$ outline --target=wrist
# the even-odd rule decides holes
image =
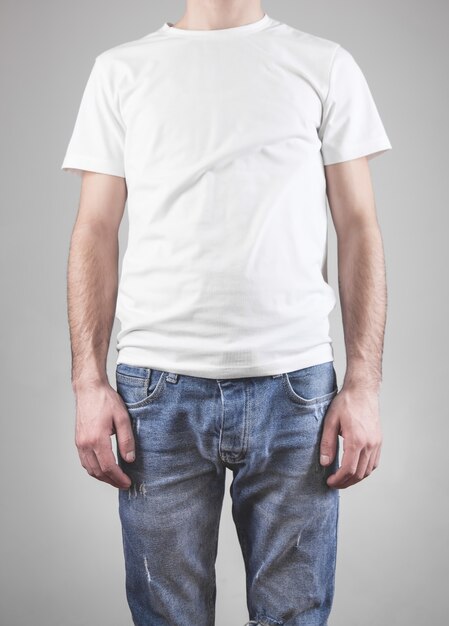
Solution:
[[[379,393],[382,380],[382,376],[378,370],[369,369],[369,368],[360,363],[356,364],[353,363],[347,366],[342,388],[349,390],[357,389],[358,390],[364,389],[367,391],[373,391]]]
[[[106,374],[100,375],[87,375],[83,375],[72,379],[71,383],[73,392],[76,394],[79,392],[87,390],[97,390],[109,386],[109,381]]]
[[[350,391],[364,391],[378,394],[380,391],[381,383],[380,379],[371,377],[361,376],[346,375],[343,382],[341,390]]]

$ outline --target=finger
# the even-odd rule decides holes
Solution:
[[[112,450],[112,446],[110,437],[107,437],[107,441],[105,440],[103,444],[98,448],[94,450],[103,475],[108,476],[116,487],[126,489],[130,487],[131,483],[130,479],[117,464]]]
[[[374,468],[375,470],[378,466],[380,462],[380,459],[382,446],[380,445],[378,448],[376,455],[375,461],[374,464]]]
[[[96,456],[93,450],[89,450],[85,452],[85,456],[90,466],[91,470],[90,474],[99,480],[115,486],[112,480],[108,476],[104,476],[101,469]]]
[[[376,458],[378,457],[378,447],[377,447],[372,451],[366,471],[366,476],[368,476],[374,471],[375,467]]]
[[[80,457],[81,464],[91,476],[93,474],[92,468],[86,456],[86,452],[82,449],[78,449],[79,459]]]
[[[132,462],[135,460],[135,443],[133,431],[131,423],[131,419],[127,411],[123,411],[118,417],[114,416],[113,420],[115,427],[118,447],[120,454],[125,461]]]
[[[360,453],[359,460],[356,471],[353,477],[350,478],[344,482],[344,488],[351,486],[363,480],[366,476],[366,472],[371,456],[371,452],[363,448]]]
[[[344,451],[340,468],[333,474],[328,477],[326,483],[327,481],[328,486],[336,488],[344,488],[345,483],[353,477],[357,469],[360,455],[360,448],[357,446],[348,444],[344,447]]]
[[[325,466],[330,465],[333,461],[335,457],[337,448],[337,444],[340,427],[339,421],[335,419],[325,419],[320,445],[320,465]]]

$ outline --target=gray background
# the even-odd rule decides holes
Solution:
[[[70,383],[70,354],[66,308],[66,267],[69,241],[78,203],[80,179],[59,170],[94,55],[114,45],[143,36],[168,21],[176,22],[183,14],[183,2],[52,0],[46,2],[1,0],[1,99],[2,279],[1,546],[1,625],[8,626],[132,626],[124,591],[124,567],[115,488],[91,478],[81,466],[74,443],[75,404]],[[280,0],[262,3],[268,14],[301,29],[339,42],[353,53],[367,77],[394,150],[371,161],[379,217],[386,253],[389,300],[381,406],[384,442],[380,466],[367,480],[342,491],[336,589],[330,626],[397,626],[447,623],[448,549],[447,449],[448,317],[446,240],[448,229],[447,187],[448,5],[442,1],[383,0],[372,3],[349,0],[301,3]],[[217,562],[217,626],[242,626],[247,619],[243,562],[231,516],[228,475]],[[339,386],[346,366],[339,304],[330,316]],[[330,221],[329,278],[338,296],[335,234]],[[109,373],[114,381],[116,325],[109,354]],[[125,218],[120,239],[124,244],[127,227]]]

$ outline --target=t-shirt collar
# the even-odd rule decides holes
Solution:
[[[165,22],[159,30],[166,34],[173,35],[177,35],[185,37],[198,38],[221,38],[250,33],[264,29],[270,25],[275,21],[266,12],[264,16],[256,21],[247,24],[221,29],[188,29],[175,27],[171,22]]]

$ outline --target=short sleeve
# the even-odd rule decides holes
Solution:
[[[375,102],[366,79],[361,69],[349,51],[339,45],[333,56],[330,72],[328,90],[323,104],[321,124],[318,133],[322,144],[321,149],[324,166],[365,156],[369,159],[384,153],[392,147],[381,119]]]
[[[120,112],[117,91],[114,87],[114,78],[110,62],[105,60],[102,55],[96,57],[84,90],[72,133],[61,167],[65,171],[70,171],[80,175],[85,170],[125,177],[124,156],[125,128]]]

